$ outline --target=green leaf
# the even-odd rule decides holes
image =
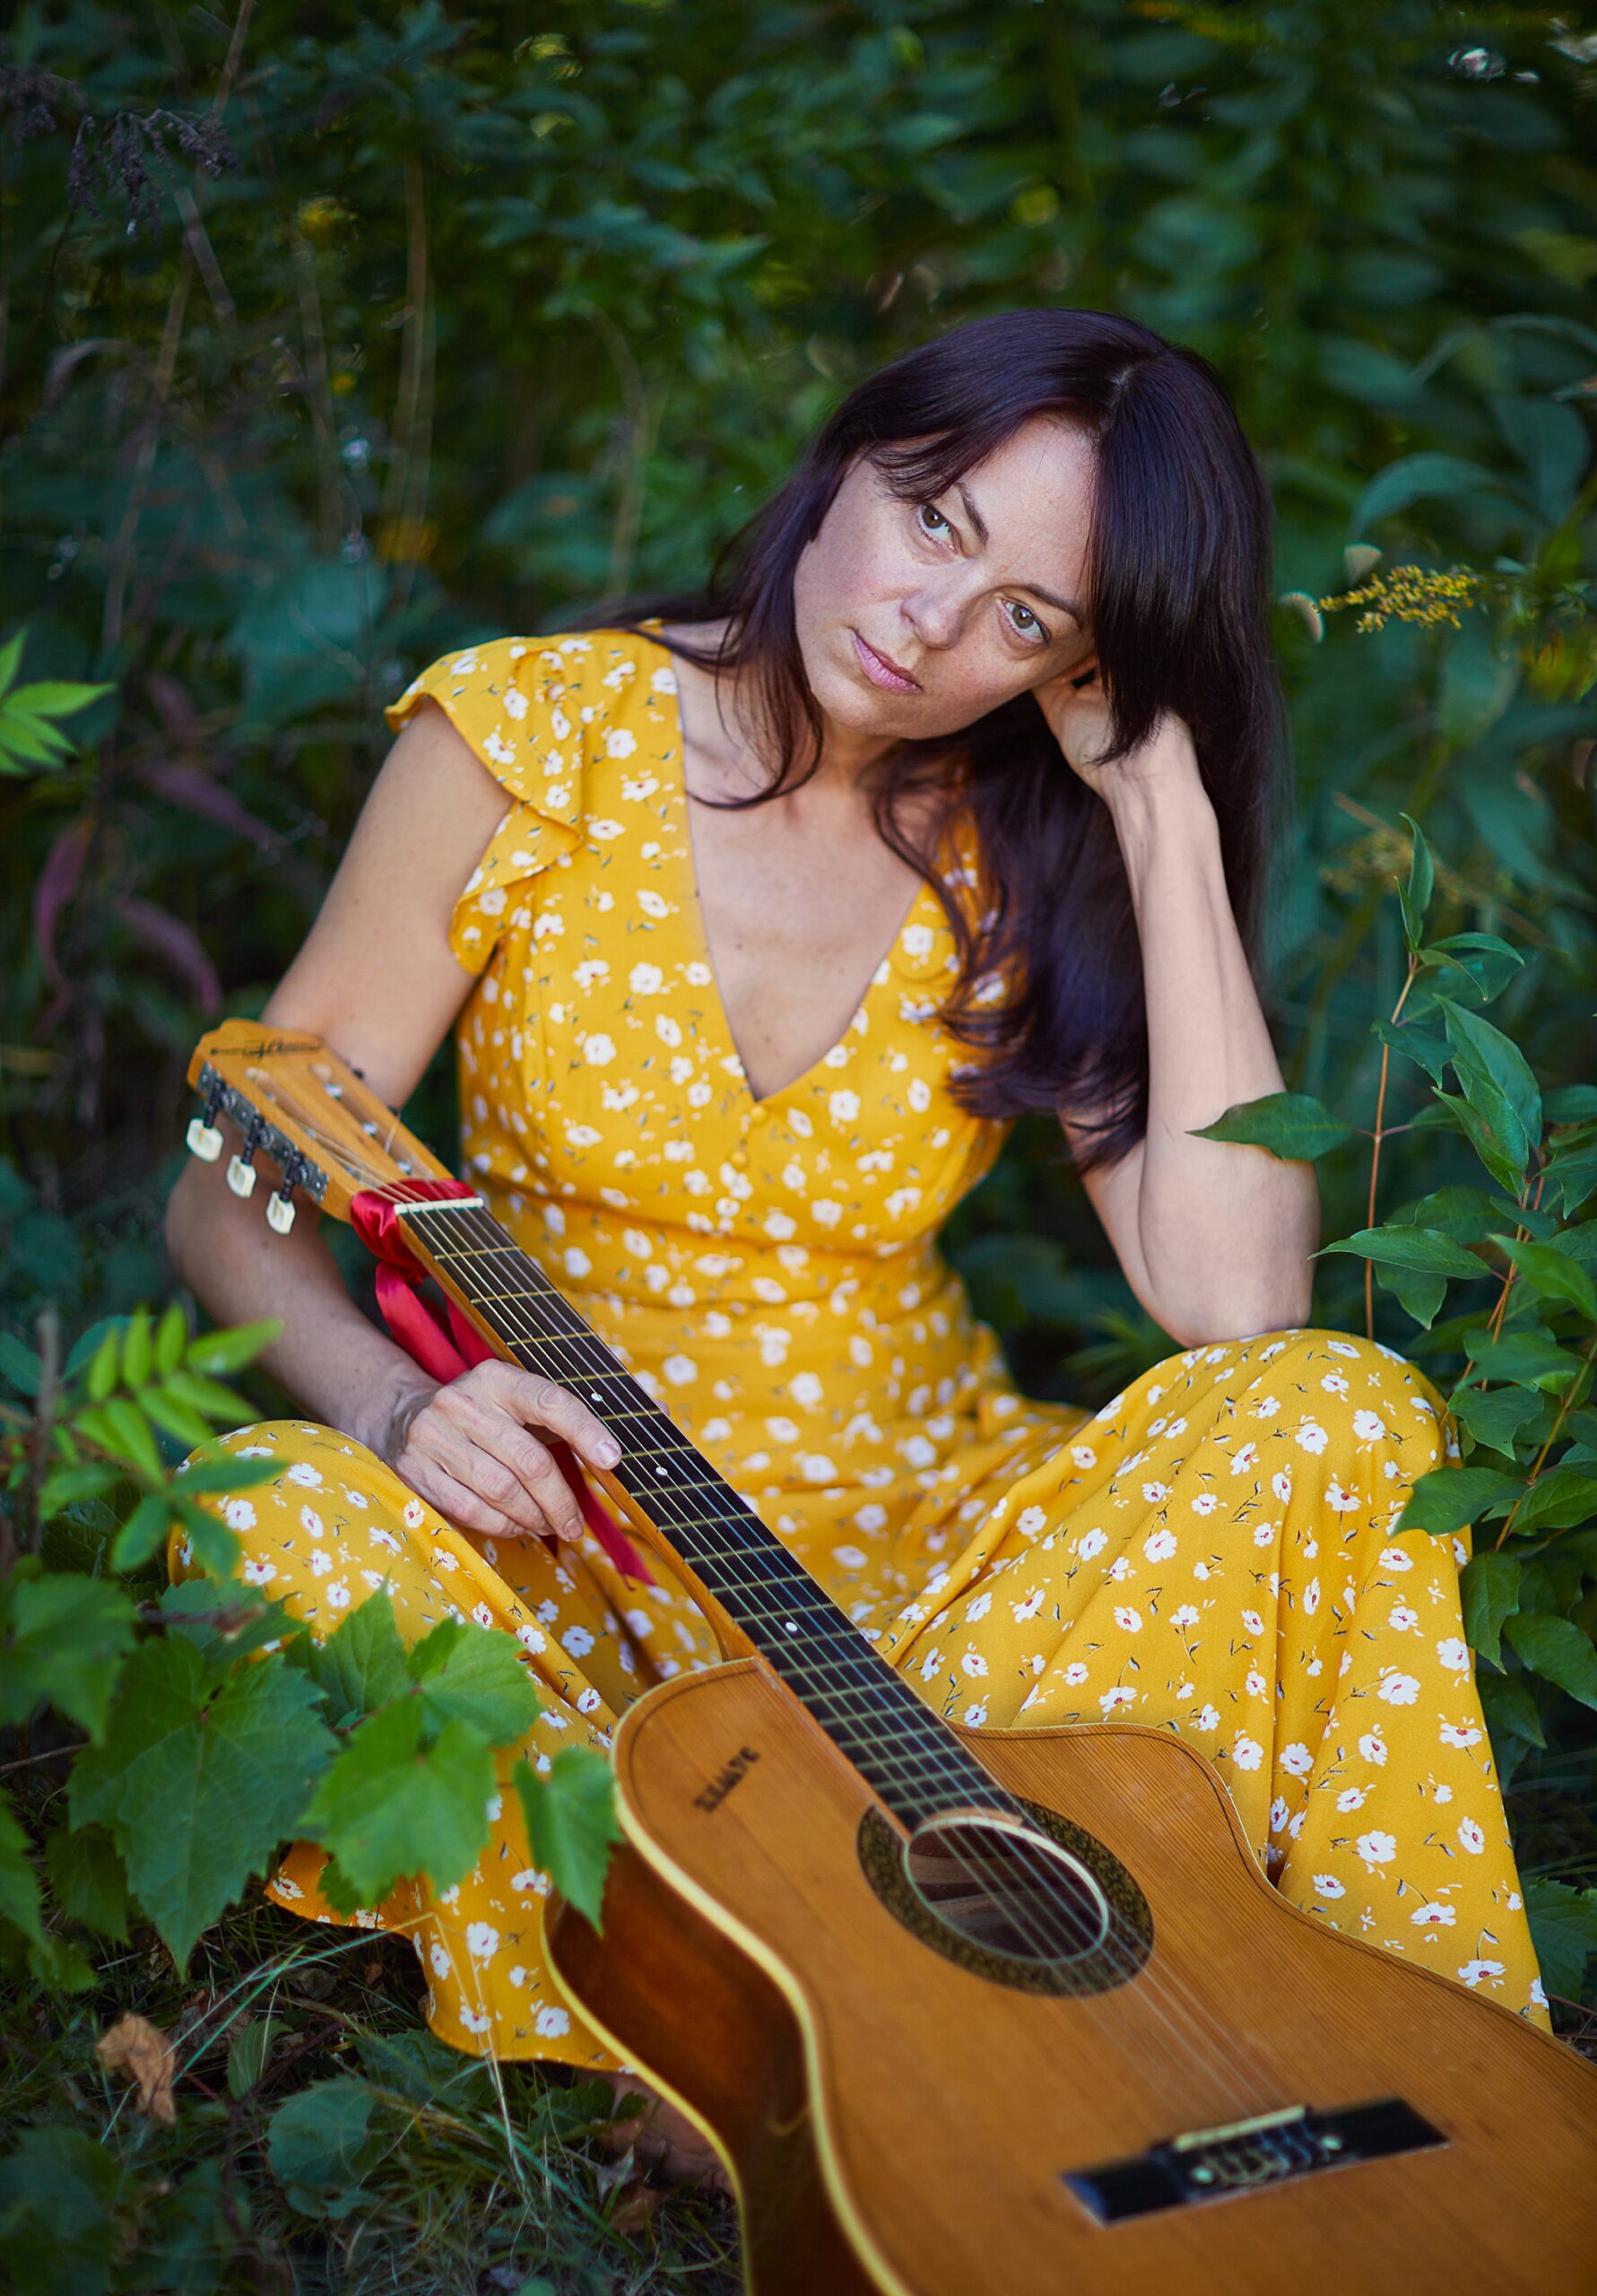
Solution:
[[[1443,1276],[1386,1265],[1376,1270],[1383,1289],[1393,1295],[1414,1321],[1428,1331],[1445,1297],[1446,1281]]]
[[[280,1319],[264,1319],[198,1337],[189,1346],[187,1361],[192,1369],[203,1374],[225,1376],[243,1369],[280,1335],[282,1328]]]
[[[1489,1273],[1485,1265],[1462,1244],[1436,1229],[1390,1224],[1357,1231],[1348,1238],[1324,1247],[1319,1256],[1343,1254],[1367,1258],[1381,1265],[1458,1280],[1473,1280]]]
[[[0,1721],[21,1722],[40,1703],[48,1702],[98,1742],[103,1738],[108,1709],[123,1657],[135,1643],[135,1607],[126,1593],[107,1581],[68,1572],[52,1572],[13,1583],[9,1603],[12,1636],[0,1667]]]
[[[1194,1131],[1191,1136],[1262,1147],[1281,1160],[1309,1161],[1329,1152],[1352,1135],[1355,1128],[1342,1122],[1313,1096],[1284,1091],[1232,1106],[1213,1124]]]
[[[121,1571],[135,1571],[161,1547],[171,1526],[174,1509],[165,1492],[146,1493],[119,1529],[112,1544],[109,1559],[113,1568]]]
[[[246,2022],[236,2031],[228,2054],[227,2080],[230,2095],[240,2100],[251,2092],[259,2083],[266,2066],[276,2030],[270,2015]]]
[[[1494,1748],[1498,1753],[1500,1768],[1506,1769],[1505,1741],[1516,1738],[1536,1747],[1545,1747],[1546,1742],[1537,1703],[1523,1678],[1485,1674],[1478,1677],[1477,1686]]]
[[[1543,1168],[1543,1176],[1551,1193],[1557,1196],[1560,1211],[1567,1218],[1584,1206],[1597,1189],[1597,1141],[1587,1145],[1551,1155]]]
[[[380,2155],[382,2143],[370,2128],[377,2100],[371,2089],[361,2080],[343,2076],[315,2083],[287,2099],[272,2115],[267,2135],[267,2160],[273,2174],[300,2207],[341,2217],[361,2198],[360,2188]]]
[[[251,1418],[251,1408],[247,1399],[211,1378],[195,1373],[191,1370],[179,1370],[170,1374],[163,1384],[168,1394],[207,1419],[231,1422],[235,1427]]]
[[[1451,1002],[1444,1007],[1444,1020],[1454,1057],[1454,1065],[1465,1099],[1487,1122],[1521,1168],[1541,1137],[1541,1091],[1526,1059],[1510,1038],[1478,1013]]]
[[[47,1477],[40,1490],[39,1504],[41,1515],[48,1522],[67,1508],[106,1494],[126,1478],[122,1469],[98,1463],[92,1463],[56,1469]]]
[[[164,1386],[146,1386],[140,1392],[140,1405],[151,1421],[162,1431],[192,1448],[196,1448],[211,1440],[213,1431],[207,1421],[189,1406],[174,1397]]]
[[[486,1807],[496,1787],[492,1755],[483,1738],[463,1723],[450,1722],[426,1752],[421,1747],[426,1721],[419,1700],[401,1699],[363,1722],[321,1780],[299,1831],[330,1848],[360,1907],[376,1905],[401,1878],[423,1873],[435,1892],[451,1887],[468,1873],[491,1834]]]
[[[1418,952],[1424,944],[1424,920],[1435,889],[1435,868],[1428,846],[1418,823],[1406,813],[1400,816],[1410,830],[1412,839],[1412,859],[1407,884],[1400,889],[1400,902],[1407,943],[1410,952]]]
[[[1499,1232],[1491,1239],[1519,1270],[1523,1278],[1541,1297],[1567,1303],[1577,1309],[1588,1321],[1597,1321],[1597,1287],[1584,1267],[1554,1242],[1523,1241]]]
[[[1434,1083],[1439,1083],[1451,1056],[1445,1037],[1406,1016],[1397,1023],[1379,1017],[1371,1023],[1371,1032],[1377,1040],[1425,1070]]]
[[[1489,1550],[1471,1558],[1460,1576],[1466,1639],[1471,1647],[1497,1667],[1501,1665],[1500,1636],[1505,1620],[1518,1608],[1520,1568],[1517,1558]]]
[[[30,1854],[28,1838],[4,1796],[0,1793],[0,1917],[11,1923],[35,1944],[42,1946],[46,1942],[39,1882]]]
[[[540,1703],[520,1648],[507,1631],[446,1619],[413,1647],[407,1660],[409,1674],[420,1685],[421,1704],[430,1728],[458,1721],[477,1732],[495,1747],[521,1738],[540,1712]]]
[[[0,700],[10,692],[20,665],[26,638],[25,624],[0,649]]]
[[[1584,1705],[1597,1709],[1597,1652],[1589,1638],[1570,1620],[1544,1613],[1522,1613],[1506,1621],[1503,1634],[1522,1661],[1533,1673],[1551,1682]]]
[[[1466,1352],[1489,1378],[1556,1392],[1570,1385],[1584,1370],[1581,1357],[1560,1346],[1544,1332],[1528,1330],[1507,1333],[1495,1339],[1482,1327],[1465,1331],[1462,1340]]]
[[[6,707],[50,719],[73,715],[117,690],[109,683],[87,683],[62,681],[42,681],[10,690],[4,696]]]
[[[163,1378],[181,1365],[188,1343],[187,1324],[181,1305],[175,1300],[166,1309],[155,1334],[153,1352],[155,1370]]]
[[[74,1765],[68,1794],[74,1825],[97,1821],[109,1826],[126,1862],[133,1890],[182,1970],[196,1938],[240,1892],[250,1874],[262,1875],[279,1844],[295,1830],[309,1793],[333,1752],[334,1742],[315,1711],[316,1690],[298,1669],[270,1658],[241,1665],[217,1685],[195,1645],[178,1634],[143,1641],[127,1662],[103,1746],[90,1748]]]
[[[1514,1194],[1523,1193],[1525,1183],[1525,1160],[1515,1161],[1509,1145],[1467,1099],[1436,1089],[1432,1096],[1434,1105],[1448,1113],[1474,1149],[1483,1166],[1498,1185]]]
[[[100,2138],[71,2126],[48,2125],[27,2129],[0,2165],[0,2224],[4,2225],[4,2258],[14,2296],[104,2296],[113,2285],[113,2271],[126,2238],[126,2222],[117,2213],[126,2179],[117,2153]]]
[[[1467,931],[1431,944],[1419,953],[1423,970],[1414,987],[1405,1011],[1413,1018],[1424,1017],[1448,1000],[1472,1005],[1492,1003],[1523,965],[1523,957],[1499,935]]]
[[[1450,1536],[1484,1516],[1489,1510],[1511,1502],[1523,1486],[1518,1479],[1490,1469],[1448,1465],[1428,1472],[1416,1481],[1394,1531],[1421,1530],[1434,1536]]]
[[[13,1334],[0,1330],[0,1374],[17,1394],[30,1399],[38,1395],[42,1373],[40,1360],[35,1352]]]
[[[141,1387],[150,1377],[153,1365],[153,1348],[152,1322],[148,1309],[141,1306],[133,1312],[124,1331],[122,1347],[122,1378],[126,1386]]]
[[[1456,1417],[1477,1442],[1493,1450],[1511,1452],[1518,1428],[1538,1413],[1539,1405],[1536,1391],[1514,1387],[1488,1389],[1470,1387],[1455,1396],[1451,1406]]]
[[[1591,1956],[1597,1952],[1597,1889],[1581,1889],[1548,1877],[1528,1881],[1524,1891],[1526,1908],[1545,1989],[1562,1999],[1578,2002],[1584,1997],[1586,1970]]]
[[[1559,1088],[1545,1095],[1545,1112],[1549,1121],[1559,1125],[1575,1125],[1597,1120],[1597,1085],[1581,1084]]]
[[[1488,467],[1443,452],[1425,451],[1406,456],[1389,465],[1368,483],[1354,505],[1348,529],[1350,536],[1362,535],[1381,520],[1422,499],[1463,495],[1500,497],[1504,490],[1500,475]]]
[[[555,1756],[547,1777],[541,1779],[525,1758],[516,1761],[511,1777],[522,1804],[534,1859],[549,1872],[557,1888],[595,1929],[602,1931],[602,1900],[612,1845],[622,1836],[615,1803],[613,1770],[609,1761],[594,1748],[568,1747]]]
[[[96,1825],[75,1831],[62,1826],[50,1835],[46,1844],[46,1864],[52,1891],[64,1912],[101,1935],[126,1944],[129,1938],[128,1893],[125,1869],[109,1834]]]
[[[350,1613],[331,1637],[311,1645],[308,1662],[312,1679],[328,1700],[331,1718],[341,1726],[349,1716],[363,1717],[378,1710],[411,1688],[404,1648],[395,1623],[391,1602],[386,1588],[380,1587]]]
[[[120,1365],[121,1327],[118,1323],[108,1329],[89,1367],[86,1383],[86,1391],[91,1402],[101,1403],[114,1391],[118,1380]]]
[[[113,1396],[108,1402],[79,1410],[72,1422],[74,1432],[151,1482],[160,1482],[162,1473],[160,1453],[149,1424],[136,1406],[125,1397]]]
[[[179,1492],[191,1498],[198,1495],[233,1494],[275,1478],[282,1473],[282,1458],[244,1458],[236,1454],[223,1453],[186,1463],[178,1471],[173,1489],[174,1499]]]
[[[1577,1527],[1597,1515],[1597,1474],[1577,1466],[1561,1464],[1543,1473],[1529,1489],[1512,1518],[1515,1534]]]

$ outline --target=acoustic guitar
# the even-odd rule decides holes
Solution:
[[[318,1039],[233,1021],[201,1041],[189,1074],[204,1104],[189,1144],[219,1156],[223,1117],[242,1135],[229,1178],[247,1194],[261,1158],[274,1169],[269,1214],[283,1228],[300,1197],[338,1218],[362,1190],[387,1198],[417,1260],[498,1352],[581,1394],[622,1446],[606,1496],[714,1622],[725,1662],[654,1687],[621,1717],[612,1748],[623,1838],[607,1874],[602,1935],[556,1897],[545,1918],[554,1975],[581,2016],[706,2131],[733,2172],[752,2296],[1192,2296],[1287,2288],[1297,2296],[1597,2291],[1597,2075],[1575,2053],[1496,2004],[1294,1909],[1264,1878],[1215,1770],[1174,1735],[1126,1724],[969,1732],[933,1715],[599,1339],[542,1269]]]

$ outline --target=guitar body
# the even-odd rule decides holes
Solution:
[[[556,1898],[547,1921],[555,1976],[582,2014],[711,2135],[734,2171],[753,2296],[890,2291],[907,2296],[1123,2296],[1290,2286],[1298,2296],[1525,2289],[1562,2296],[1597,2290],[1597,2075],[1563,2046],[1454,1982],[1340,1934],[1289,1905],[1263,1877],[1212,1768],[1171,1735],[1123,1726],[958,1734],[1010,1793],[1072,1820],[1108,1852],[1102,1885],[1145,1941],[1141,1966],[1077,1992],[1023,1990],[937,1924],[893,1879],[897,1847],[860,1776],[759,1661],[742,1660],[663,1683],[626,1713],[615,1735],[617,1779],[627,1840],[611,1867],[603,1938]],[[1307,2137],[1247,2136],[1236,2125],[1307,2107],[1332,2134],[1309,2173],[1282,2170]],[[1063,2179],[1108,2164],[1119,2170],[1078,2192]],[[1354,2110],[1398,2099],[1397,2122]],[[1187,2138],[1172,2181],[1167,2140]],[[1116,1895],[1116,1862],[1133,1877],[1129,1897]]]

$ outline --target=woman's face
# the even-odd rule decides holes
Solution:
[[[929,739],[964,728],[1000,705],[1070,668],[1089,668],[1094,657],[1083,603],[1093,450],[1084,432],[1057,417],[1032,417],[999,449],[933,503],[898,500],[866,456],[856,457],[796,569],[794,592],[797,635],[809,683],[829,723],[880,738]]]

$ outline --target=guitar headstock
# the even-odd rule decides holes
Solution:
[[[202,1038],[191,1058],[187,1080],[203,1099],[205,1113],[188,1126],[188,1146],[202,1161],[215,1161],[224,1144],[216,1119],[225,1116],[243,1135],[243,1147],[228,1164],[228,1185],[241,1197],[254,1193],[257,1155],[275,1166],[280,1180],[267,1205],[267,1221],[281,1233],[292,1226],[296,1190],[334,1217],[348,1221],[352,1199],[363,1190],[401,1187],[407,1181],[450,1178],[448,1171],[351,1067],[311,1033],[273,1029],[261,1022],[230,1019]]]

